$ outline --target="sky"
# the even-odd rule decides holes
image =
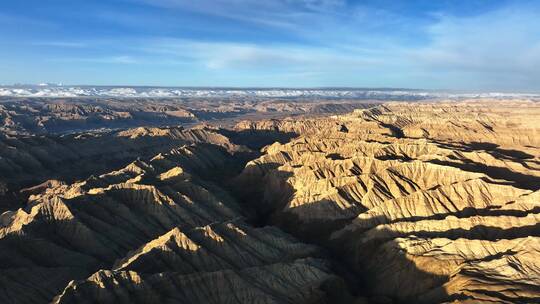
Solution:
[[[233,87],[376,87],[540,92],[540,1],[481,0],[228,0],[7,0],[0,3],[0,84],[51,82],[78,85],[218,86]]]

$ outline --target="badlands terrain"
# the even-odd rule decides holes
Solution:
[[[531,303],[540,302],[540,103],[533,100],[490,99],[389,102],[348,99],[268,99],[227,97],[218,102],[209,98],[147,98],[91,97],[61,98],[12,97],[4,94],[0,109],[0,303]]]
[[[181,98],[129,98],[123,97],[101,98],[92,97],[68,98],[2,97],[0,94],[0,131],[2,135],[59,134],[72,133],[84,131],[99,131],[144,126],[193,126],[204,122],[216,125],[232,127],[236,122],[246,119],[281,118],[293,115],[322,115],[334,113],[346,113],[358,108],[365,108],[381,102],[376,100],[368,101],[349,99],[305,99],[301,98],[289,99],[279,98],[265,99],[239,97],[235,98],[227,97],[218,100],[205,97],[195,98],[191,97]]]

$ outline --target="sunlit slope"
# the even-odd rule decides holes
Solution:
[[[265,148],[261,157],[249,163],[237,180],[245,196],[259,196],[258,205],[267,220],[304,239],[328,246],[353,269],[361,280],[358,288],[373,296],[386,296],[397,300],[423,302],[463,301],[532,302],[540,300],[539,280],[540,270],[537,261],[540,257],[540,152],[539,131],[540,107],[536,102],[484,102],[415,103],[392,103],[327,119],[250,123],[238,125],[239,129],[271,129],[298,133],[299,137],[286,144],[277,143]]]

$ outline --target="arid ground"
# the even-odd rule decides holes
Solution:
[[[0,101],[0,303],[479,303],[540,303],[540,103],[533,100],[472,99],[400,102],[334,99],[325,100],[172,98],[8,98]]]

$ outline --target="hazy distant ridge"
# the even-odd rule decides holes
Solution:
[[[431,91],[395,89],[293,89],[286,88],[264,89],[238,89],[216,88],[169,88],[147,87],[99,87],[77,86],[10,86],[0,87],[0,96],[15,97],[133,97],[153,98],[176,97],[258,97],[281,98],[344,98],[367,99],[383,99],[406,100],[440,98],[479,98],[483,97],[500,98],[514,98],[518,97],[529,98],[539,98],[540,94],[520,93],[498,93],[494,92],[478,93],[454,93]]]

